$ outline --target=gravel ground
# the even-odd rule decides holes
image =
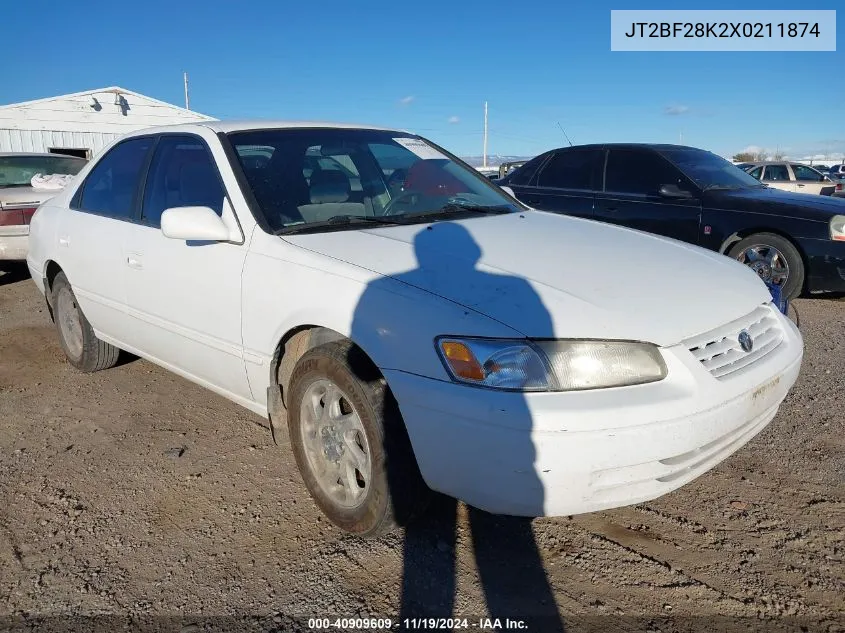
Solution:
[[[845,631],[845,397],[845,300],[817,299],[797,301],[807,352],[799,381],[771,425],[740,452],[686,487],[653,502],[608,512],[534,522],[484,515],[442,499],[415,528],[372,541],[347,536],[323,520],[305,492],[285,436],[275,445],[258,417],[145,361],[131,360],[107,371],[83,376],[65,362],[45,307],[24,269],[12,268],[0,280],[0,630],[313,630],[307,618],[466,618],[466,630],[492,630],[482,618],[500,618],[501,626],[533,631],[782,630]],[[431,623],[409,622],[409,629],[432,629]]]

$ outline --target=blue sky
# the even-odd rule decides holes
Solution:
[[[840,52],[764,53],[627,53],[610,51],[610,9],[737,8],[729,2],[584,3],[576,9],[559,0],[383,2],[244,0],[237,2],[152,0],[137,4],[79,0],[35,12],[24,2],[4,6],[3,63],[0,67],[0,104],[117,85],[177,104],[184,104],[182,71],[189,71],[191,108],[221,118],[275,118],[335,120],[398,126],[421,133],[461,155],[481,154],[483,102],[489,102],[489,153],[531,155],[566,143],[557,125],[561,124],[575,144],[608,141],[679,142],[729,154],[750,146],[784,150],[791,156],[845,151],[845,53]],[[795,2],[747,2],[742,8],[795,9]],[[819,0],[811,8],[836,9],[839,2]]]

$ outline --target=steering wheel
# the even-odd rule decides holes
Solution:
[[[410,190],[402,193],[388,202],[385,206],[382,212],[383,216],[395,215],[394,210],[395,206],[397,206],[399,202],[408,198],[421,195],[422,192]]]

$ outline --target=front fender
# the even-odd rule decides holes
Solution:
[[[445,334],[496,337],[521,337],[518,332],[482,314],[469,310],[443,298],[395,280],[340,262],[308,253],[307,258],[322,259],[320,268],[315,267],[316,261],[295,261],[278,259],[251,252],[247,257],[243,274],[243,338],[247,364],[259,364],[264,367],[262,384],[258,384],[257,372],[251,372],[250,382],[254,394],[262,393],[269,384],[269,368],[275,349],[287,333],[305,326],[319,326],[333,330],[355,342],[383,370],[397,370],[437,379],[449,379],[434,349],[434,337]]]

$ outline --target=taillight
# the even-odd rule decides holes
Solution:
[[[37,207],[5,207],[0,210],[0,226],[10,226],[29,225]]]
[[[837,192],[838,191],[842,191],[843,187],[843,185],[840,181],[840,183],[837,183],[835,188]]]

